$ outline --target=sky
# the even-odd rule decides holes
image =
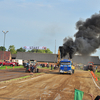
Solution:
[[[76,28],[76,22],[80,20],[80,19],[85,20],[91,17],[91,15],[96,14],[94,13],[99,13],[100,9],[100,0],[0,0],[0,31],[1,29],[0,36],[0,46],[3,46],[4,44],[4,33],[1,31],[10,31],[6,34],[5,41],[5,47],[8,51],[8,49],[10,45],[14,45],[15,47],[15,49],[19,49],[20,47],[29,46],[45,46],[50,49],[53,53],[57,53],[58,51],[59,46],[62,46],[63,44],[63,39],[66,37],[72,37],[74,40],[74,34],[78,31]],[[91,55],[95,56],[99,56],[100,59],[100,49],[97,49],[97,52]]]

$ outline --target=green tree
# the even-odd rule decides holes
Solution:
[[[26,50],[27,49],[23,49],[22,47],[16,50],[18,52],[25,52]]]
[[[8,51],[12,52],[10,53],[12,54],[16,54],[17,53],[15,49],[14,45],[10,45]]]
[[[32,49],[31,52],[37,53],[37,49]]]
[[[38,49],[37,52],[40,53],[46,53],[42,50]]]
[[[26,52],[30,52],[39,53],[47,53],[52,54],[53,52],[49,50],[51,49],[47,48],[47,50],[35,49],[29,50]]]
[[[35,49],[31,49],[33,50],[29,50],[26,52],[32,52],[36,53],[38,51]]]
[[[45,51],[46,53],[53,54],[53,52],[49,50],[51,49],[47,48]]]
[[[6,48],[4,46],[0,46],[0,51],[6,51]]]

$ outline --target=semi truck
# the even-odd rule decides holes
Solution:
[[[73,65],[72,61],[68,59],[64,59],[60,61],[59,72],[62,73],[69,73],[70,74],[74,73],[75,67]]]
[[[57,65],[59,68],[59,72],[62,73],[67,73],[71,74],[74,73],[75,67],[74,68],[73,63],[71,59],[62,59],[63,57],[61,53],[62,51],[61,52],[62,48],[61,45],[58,50],[57,61]]]

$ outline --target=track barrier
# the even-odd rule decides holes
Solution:
[[[95,76],[94,74],[94,78],[97,78]]]
[[[96,81],[98,81],[98,78],[96,76]]]
[[[95,85],[99,90],[100,88],[96,83],[93,77],[92,78],[92,79]],[[95,78],[97,82],[98,80],[97,76],[96,78]],[[90,75],[92,73],[91,71]],[[95,74],[91,75],[92,76]]]
[[[92,70],[91,72],[92,76],[96,79],[97,82],[98,80],[98,79],[93,72]]]

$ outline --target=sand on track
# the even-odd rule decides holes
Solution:
[[[0,86],[0,100],[74,100],[74,89],[78,89],[84,92],[83,100],[92,100],[90,95],[88,94],[92,94],[94,98],[98,95],[100,95],[100,89],[97,88],[94,83],[92,79],[91,75],[89,71],[84,71],[76,70],[74,74],[71,75],[67,74],[59,74],[58,70],[55,71],[46,73],[42,75],[34,77],[27,78],[25,79],[12,81],[5,83],[1,83]]]

